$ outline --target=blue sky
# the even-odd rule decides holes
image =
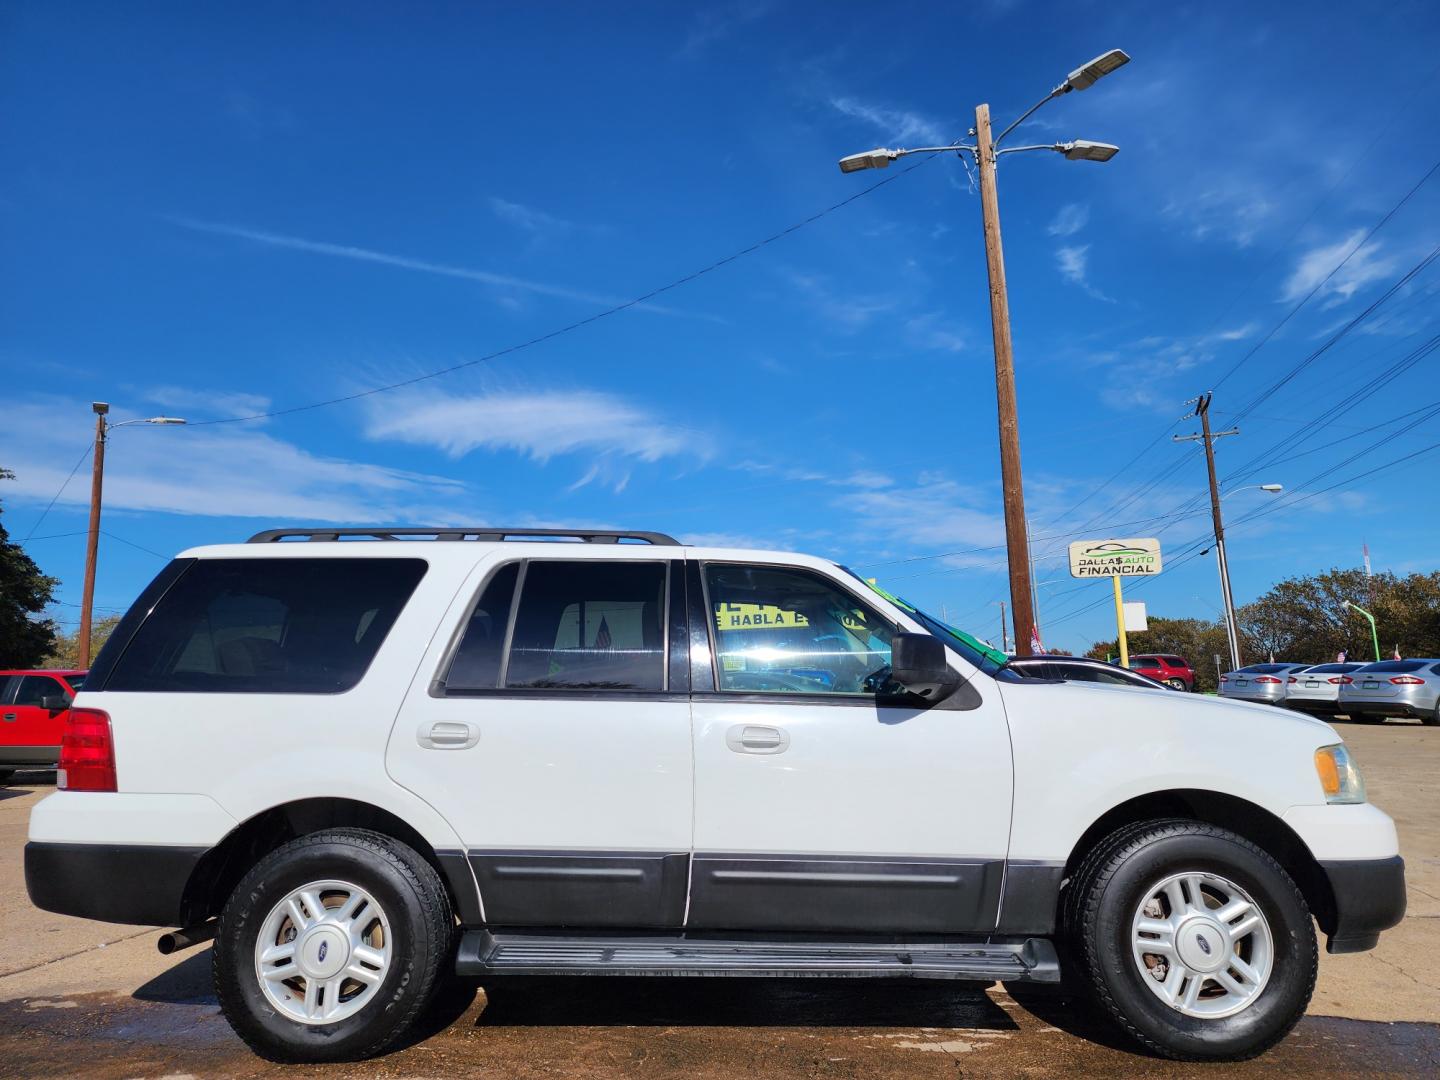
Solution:
[[[1062,554],[1069,539],[1159,534],[1174,568],[1133,591],[1155,614],[1214,616],[1219,601],[1213,560],[1197,555],[1206,528],[1203,460],[1172,441],[1188,398],[1215,386],[1214,421],[1243,431],[1221,443],[1237,602],[1289,575],[1357,564],[1366,541],[1377,569],[1434,569],[1436,452],[1351,480],[1434,442],[1435,355],[1353,397],[1435,334],[1440,268],[1427,266],[1274,393],[1266,393],[1440,243],[1440,175],[1361,246],[1368,232],[1440,158],[1440,114],[1432,107],[1440,17],[1434,4],[1016,3],[978,4],[111,5],[10,3],[1,17],[0,134],[10,165],[0,179],[0,462],[19,475],[1,488],[7,528],[61,584],[59,619],[73,625],[81,592],[88,465],[39,519],[91,438],[90,400],[109,400],[116,421],[168,412],[195,426],[117,430],[109,449],[98,608],[123,609],[168,555],[191,544],[237,540],[269,525],[309,523],[608,525],[666,530],[688,540],[795,548],[832,556],[992,637],[1006,593],[992,361],[978,200],[962,161],[939,157],[785,238],[659,298],[534,347],[402,389],[268,420],[198,425],[335,398],[466,362],[544,334],[690,273],[900,172],[841,175],[836,159],[873,146],[947,143],[964,136],[982,100],[1006,124],[1090,56],[1121,46],[1134,62],[1092,88],[1050,103],[1017,134],[1029,143],[1088,137],[1122,146],[1106,166],[1041,153],[1009,156],[998,173],[1016,347],[1022,443],[1046,644],[1073,651],[1114,630],[1107,584],[1069,580]],[[1263,481],[1292,489],[1281,498],[1243,487]]]

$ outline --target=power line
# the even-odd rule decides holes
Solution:
[[[934,159],[926,156],[915,163],[796,223],[744,248],[646,293],[517,344],[496,350],[483,356],[392,383],[349,394],[298,406],[250,415],[191,422],[190,427],[210,426],[274,418],[345,403],[396,390],[482,364],[533,347],[652,300],[661,295],[681,287],[778,241],[897,180]]]
[[[89,454],[95,443],[91,440],[74,465],[60,487],[47,505],[45,509],[31,528],[30,532],[22,539],[22,543],[30,539],[63,493],[85,459]]]

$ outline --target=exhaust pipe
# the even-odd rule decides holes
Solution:
[[[168,955],[215,938],[217,920],[212,920],[189,927],[175,930],[162,934],[157,943],[158,951],[163,955]]]

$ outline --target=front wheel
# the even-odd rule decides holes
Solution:
[[[359,1060],[379,1053],[404,1035],[431,998],[444,964],[452,959],[453,921],[447,895],[435,869],[405,843],[362,829],[336,829],[295,839],[263,858],[238,885],[220,915],[213,956],[214,979],[222,1011],[237,1034],[260,1055],[274,1061],[310,1063]]]
[[[1182,1060],[1243,1060],[1263,1052],[1284,1037],[1304,1013],[1315,984],[1319,959],[1310,913],[1295,883],[1273,857],[1235,833],[1198,822],[1173,819],[1122,830],[1090,853],[1075,877],[1069,930],[1088,988],[1104,1010],[1132,1036],[1156,1053]]]

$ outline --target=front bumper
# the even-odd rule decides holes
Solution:
[[[1334,901],[1334,912],[1324,913],[1321,924],[1328,936],[1327,951],[1331,953],[1359,952],[1375,948],[1380,932],[1399,924],[1407,908],[1403,858],[1397,855],[1385,859],[1321,861],[1320,866],[1327,878]]]
[[[43,910],[105,922],[155,926],[184,926],[195,919],[185,895],[196,865],[208,849],[153,845],[66,843],[29,841],[24,850],[25,884],[32,902]]]

